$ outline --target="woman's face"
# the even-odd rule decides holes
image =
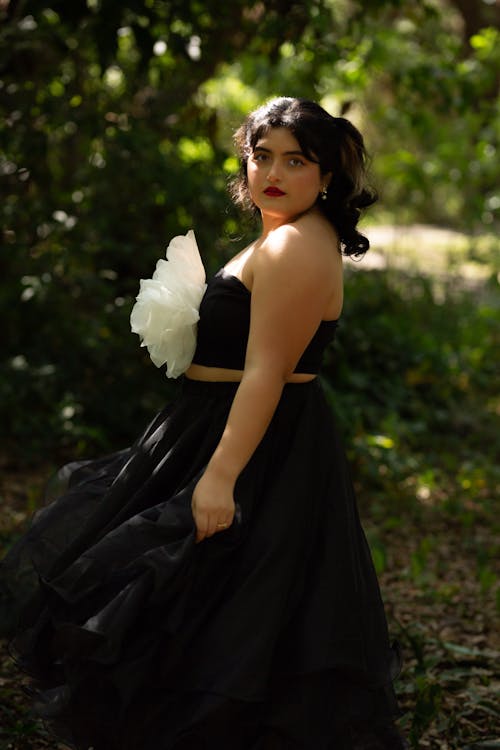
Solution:
[[[330,175],[321,175],[319,164],[308,159],[304,155],[297,140],[287,128],[273,128],[259,139],[247,161],[247,176],[249,192],[254,203],[260,210],[264,220],[268,217],[280,223],[288,221],[306,211],[314,205],[321,190],[328,184]]]

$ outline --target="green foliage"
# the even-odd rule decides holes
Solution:
[[[244,111],[262,99],[278,94],[320,98],[331,114],[346,115],[360,126],[375,157],[373,166],[374,180],[382,198],[380,219],[394,214],[400,222],[421,221],[452,226],[473,233],[497,226],[500,203],[496,176],[497,150],[500,118],[498,108],[497,73],[500,60],[499,29],[486,13],[483,26],[465,44],[458,30],[465,19],[457,11],[458,2],[403,2],[331,3],[329,8],[316,9],[299,41],[284,40],[270,65],[265,48],[227,65],[201,89],[199,101],[217,110],[220,121],[234,123]],[[219,136],[221,144],[228,144],[229,130],[223,123]],[[470,3],[480,19],[483,3]]]
[[[378,46],[370,51],[380,72],[369,84],[371,89],[367,97],[367,105],[373,118],[369,127],[377,157],[377,172],[384,200],[391,205],[400,205],[402,218],[424,214],[429,222],[453,225],[468,231],[476,231],[485,225],[493,225],[500,205],[495,174],[496,149],[499,133],[499,119],[496,74],[500,60],[499,30],[491,28],[483,29],[472,38],[470,54],[463,56],[460,37],[446,32],[442,17],[418,18],[418,3],[415,16],[401,20],[399,36],[383,33]],[[394,133],[396,138],[387,139],[384,133]]]
[[[452,277],[438,284],[425,277],[393,271],[357,270],[346,278],[347,300],[339,332],[337,346],[331,350],[324,374],[331,403],[351,446],[351,459],[369,483],[373,511],[380,501],[384,515],[391,506],[395,511],[412,496],[422,505],[444,504],[467,524],[467,507],[472,513],[476,503],[491,506],[499,476],[495,468],[499,445],[497,425],[498,393],[499,309],[489,285],[469,289]]]

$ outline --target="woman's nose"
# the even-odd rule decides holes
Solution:
[[[281,179],[282,175],[281,172],[281,168],[277,160],[273,160],[270,164],[269,169],[267,175],[267,180],[271,182],[275,182]]]

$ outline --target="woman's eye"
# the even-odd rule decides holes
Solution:
[[[301,159],[295,158],[293,158],[289,160],[289,163],[292,167],[299,166],[303,165],[304,163]]]
[[[267,155],[263,153],[258,153],[253,155],[253,159],[256,161],[264,161],[267,159]]]

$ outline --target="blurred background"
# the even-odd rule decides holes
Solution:
[[[337,343],[328,355],[322,379],[344,435],[356,479],[360,504],[395,636],[402,642],[408,664],[398,689],[407,714],[402,720],[415,747],[500,747],[493,666],[498,653],[494,624],[500,605],[495,497],[499,486],[499,299],[498,178],[500,6],[496,0],[305,0],[46,0],[0,0],[0,171],[2,232],[0,298],[1,316],[0,393],[2,496],[0,540],[7,547],[40,502],[40,488],[51,471],[66,460],[97,455],[127,446],[179,387],[153,366],[130,329],[129,316],[141,278],[150,277],[170,238],[193,227],[209,274],[250,240],[256,228],[231,206],[226,183],[237,168],[231,135],[248,111],[275,94],[316,98],[331,114],[347,116],[363,131],[371,158],[372,181],[381,197],[361,225],[373,244],[365,259],[347,263],[346,303]],[[0,716],[0,736],[15,750],[53,745],[25,713],[15,688]]]

